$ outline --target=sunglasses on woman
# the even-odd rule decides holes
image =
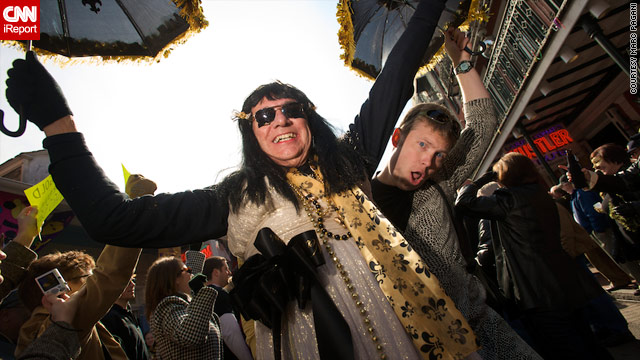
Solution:
[[[276,115],[276,111],[280,111],[285,117],[289,118],[306,118],[306,115],[304,111],[304,106],[300,103],[294,102],[278,106],[270,107],[259,110],[253,115],[257,123],[259,128],[269,124],[274,121]]]
[[[186,273],[193,274],[193,272],[191,268],[187,267],[185,269],[184,267],[181,271],[181,273],[188,272]]]

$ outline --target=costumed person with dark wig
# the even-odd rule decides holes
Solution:
[[[239,170],[219,184],[208,189],[130,199],[108,180],[91,155],[76,127],[65,99],[56,83],[31,53],[23,60],[16,60],[9,72],[7,98],[14,109],[25,108],[27,117],[45,131],[44,145],[51,157],[50,171],[57,186],[88,232],[98,241],[130,246],[166,247],[218,238],[228,232],[229,249],[244,263],[243,268],[255,267],[259,286],[281,286],[274,296],[267,298],[266,294],[249,294],[242,311],[262,321],[256,324],[257,358],[441,358],[445,359],[478,358],[475,334],[421,259],[365,195],[368,182],[382,156],[396,120],[413,93],[413,80],[445,5],[443,0],[422,0],[394,48],[353,124],[342,138],[337,137],[328,122],[319,115],[305,94],[293,86],[277,82],[258,87],[246,100],[236,117],[243,141],[243,161]],[[240,299],[246,286],[238,285],[242,277],[235,273],[234,280]]]

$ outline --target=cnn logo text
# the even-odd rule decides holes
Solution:
[[[0,21],[0,40],[40,40],[40,0],[2,0],[0,7],[2,14]]]

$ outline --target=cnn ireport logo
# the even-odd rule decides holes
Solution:
[[[0,40],[40,40],[40,0],[0,0],[0,8],[2,16],[0,16]]]

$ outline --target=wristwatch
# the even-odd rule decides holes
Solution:
[[[468,72],[473,68],[473,64],[468,60],[463,60],[455,67],[454,71],[455,75],[463,74]]]

